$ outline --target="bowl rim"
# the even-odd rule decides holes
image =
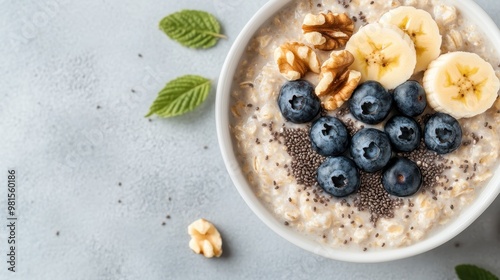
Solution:
[[[279,222],[272,213],[255,194],[243,173],[234,151],[233,141],[230,131],[230,95],[234,75],[246,46],[257,31],[276,13],[294,0],[270,0],[259,9],[244,27],[234,42],[224,62],[218,82],[216,97],[216,125],[218,141],[224,163],[232,181],[248,206],[259,218],[263,222],[277,234],[291,243],[305,250],[324,257],[336,260],[358,263],[373,263],[389,261],[411,257],[431,250],[447,242],[463,231],[479,217],[497,197],[500,192],[500,166],[497,166],[493,176],[488,183],[479,193],[474,202],[468,206],[455,218],[432,235],[407,247],[363,252],[353,251],[323,246],[319,243],[287,227]],[[488,31],[488,36],[494,45],[500,45],[500,31],[494,22],[484,10],[471,0],[452,1],[455,7],[474,20],[476,24],[480,23],[484,31]]]

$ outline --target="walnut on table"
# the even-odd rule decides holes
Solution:
[[[306,14],[302,27],[304,35],[307,41],[315,46],[315,48],[322,50],[334,50],[345,46],[347,42],[353,34],[354,30],[354,24],[351,18],[346,13],[340,14],[329,12],[327,14],[321,13],[317,15],[313,14]]]
[[[320,73],[320,63],[315,52],[309,47],[301,43],[295,42],[290,42],[282,45],[275,50],[274,54],[274,58],[279,68],[280,73],[288,80],[296,80],[301,78],[309,71],[316,73]]]
[[[357,71],[347,69],[354,61],[354,57],[349,51],[344,50],[342,51],[334,51],[330,54],[330,58],[323,63],[320,74],[320,80],[315,89],[316,95],[320,97],[323,108],[327,110],[335,110],[341,106],[349,99],[359,83],[361,78],[361,73]]]
[[[194,222],[188,226],[188,234],[192,237],[189,243],[189,247],[197,254],[202,254],[208,258],[216,257],[220,257],[222,253],[222,240],[220,234],[213,224],[204,219],[199,219]]]

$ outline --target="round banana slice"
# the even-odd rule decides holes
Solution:
[[[453,52],[442,55],[434,61],[430,63],[428,70],[424,73],[423,84],[426,92],[428,104],[435,110],[449,114],[456,118],[468,118],[483,113],[492,106],[497,98],[500,87],[500,81],[496,76],[492,66],[475,53],[461,52]]]
[[[402,6],[397,8],[393,9],[386,13],[380,18],[379,22],[387,24],[392,24],[397,26],[408,35],[409,35],[413,42],[414,43],[417,57],[417,62],[414,73],[426,70],[430,62],[434,60],[441,54],[442,35],[441,37],[437,23],[427,11],[408,6]]]
[[[355,59],[350,68],[360,72],[362,76],[362,81],[373,80],[380,82],[386,89],[392,89],[406,81],[411,77],[414,71],[416,63],[416,52],[412,41],[409,36],[399,29],[397,26],[378,23],[372,23],[363,27],[356,33],[351,38],[348,42],[345,49],[352,53]]]

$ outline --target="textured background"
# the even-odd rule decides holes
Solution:
[[[196,111],[174,119],[163,120],[154,118],[150,121],[143,117],[157,93],[169,79],[189,73],[207,76],[216,82],[224,59],[233,41],[247,20],[266,0],[119,1],[103,0],[74,1],[64,0],[0,0],[0,175],[0,220],[0,271],[0,279],[233,279],[237,278],[386,279],[454,279],[453,267],[460,263],[475,263],[500,274],[500,198],[471,227],[453,240],[426,254],[395,262],[369,265],[344,263],[321,258],[304,251],[280,238],[256,218],[241,199],[226,173],[217,145],[214,114],[215,86],[206,102]],[[163,16],[183,8],[195,8],[209,11],[219,18],[229,39],[206,51],[196,51],[182,47],[169,39],[156,27]],[[6,190],[5,185],[7,168],[16,168],[18,173],[18,270],[15,274],[7,272],[5,250],[7,234],[5,223]],[[217,225],[224,239],[224,257],[208,260],[192,253],[188,247],[187,225],[199,217],[205,217]],[[500,7],[497,0],[477,0],[479,4],[500,24]]]

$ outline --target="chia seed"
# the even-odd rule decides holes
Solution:
[[[392,198],[385,190],[382,185],[381,180],[382,172],[368,173],[360,171],[361,186],[358,192],[358,196],[354,198],[354,206],[360,211],[368,211],[371,215],[370,220],[375,226],[378,218],[394,218],[394,209],[404,204],[401,198]]]
[[[293,129],[285,128],[283,132],[283,137],[287,152],[292,158],[291,167],[292,173],[298,183],[307,187],[312,187],[317,185],[317,169],[325,159],[324,157],[316,153],[312,148],[308,133],[308,129]]]

